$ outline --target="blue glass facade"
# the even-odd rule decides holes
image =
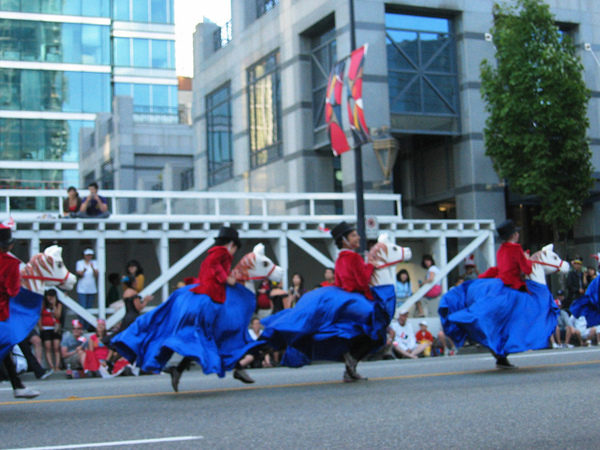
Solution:
[[[110,26],[86,24],[0,19],[0,60],[25,61],[82,64],[110,65]]]
[[[77,162],[79,158],[79,133],[82,127],[88,127],[93,126],[93,122],[76,120],[43,120],[0,118],[0,156],[0,160],[9,161],[21,160],[26,161],[50,161]]]
[[[54,14],[95,17],[110,17],[110,0],[63,0],[59,1],[37,0],[0,0],[0,11],[26,12],[31,13]]]
[[[175,29],[164,25],[174,25],[174,0],[0,0],[0,12],[12,12],[9,18],[0,18],[0,61],[4,61],[0,74],[0,161],[10,161],[13,168],[0,169],[0,184],[21,187],[63,188],[68,185],[79,185],[79,173],[72,166],[79,161],[79,144],[82,128],[94,128],[93,118],[96,113],[111,112],[112,95],[126,95],[134,97],[134,106],[154,114],[176,114],[178,105],[175,69]],[[47,169],[37,162],[54,162],[57,169]],[[14,169],[16,161],[28,161],[23,168]],[[121,82],[133,76],[132,82],[114,83],[114,76],[118,76]],[[131,73],[133,68],[144,69],[143,74]],[[173,77],[173,85],[164,82],[169,77]],[[140,77],[148,78],[148,83],[140,83]],[[53,14],[40,20],[39,14]],[[134,34],[122,38],[123,31]]]

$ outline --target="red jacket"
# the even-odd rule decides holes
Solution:
[[[374,268],[373,264],[366,264],[360,255],[350,250],[342,250],[337,258],[335,266],[335,285],[348,292],[358,292],[363,294],[367,299],[373,300],[372,294],[369,288],[369,284]]]
[[[8,252],[0,253],[0,321],[6,321],[9,317],[9,299],[16,296],[18,294],[20,287],[20,260],[10,253]]]
[[[198,278],[200,285],[190,290],[195,293],[208,295],[214,302],[223,304],[225,301],[225,284],[230,273],[233,257],[229,252],[225,246],[214,246],[208,252],[208,256],[202,263],[200,267]]]
[[[505,285],[515,289],[521,289],[526,287],[525,283],[523,279],[523,274],[528,275],[532,273],[532,262],[525,257],[524,252],[520,244],[506,242],[502,244],[497,253],[497,264],[498,272],[497,277],[501,279]]]

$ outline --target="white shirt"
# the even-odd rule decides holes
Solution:
[[[426,278],[428,279],[433,272],[433,280],[441,271],[437,266],[433,265],[431,266],[430,266],[427,272]],[[441,282],[440,282],[436,284],[441,284]]]
[[[97,294],[96,278],[95,278],[93,269],[98,269],[97,261],[92,259],[88,265],[84,259],[77,261],[76,266],[76,272],[82,272],[85,270],[83,276],[79,277],[77,285],[77,292],[83,294]]]
[[[415,333],[410,322],[407,321],[403,327],[400,323],[395,319],[390,326],[395,333],[394,343],[404,350],[411,350],[415,348],[417,344],[416,341]]]

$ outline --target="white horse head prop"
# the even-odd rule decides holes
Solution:
[[[373,264],[376,268],[371,278],[371,284],[375,286],[380,285],[395,284],[396,278],[396,270],[395,266],[401,262],[410,260],[412,256],[412,252],[410,248],[396,245],[389,237],[387,233],[383,233],[378,238],[377,242],[370,250],[367,258],[369,263]]]
[[[62,248],[56,245],[49,247],[42,253],[34,255],[29,262],[21,270],[21,286],[24,288],[42,295],[48,287],[55,286],[65,290],[72,290],[78,278],[66,268],[62,258]]]
[[[549,244],[536,253],[531,257],[533,264],[532,263],[533,268],[532,272],[528,279],[546,285],[546,275],[554,274],[555,273],[568,274],[569,270],[569,264],[561,259],[553,250],[553,244]]]
[[[264,245],[259,243],[254,248],[252,252],[245,255],[235,267],[232,272],[239,282],[245,282],[257,280],[261,280],[267,278],[272,281],[280,282],[283,278],[284,270],[280,267],[274,264],[269,258],[265,256],[265,249]]]

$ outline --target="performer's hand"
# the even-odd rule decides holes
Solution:
[[[233,286],[235,285],[237,280],[236,279],[233,275],[229,275],[231,276],[228,276],[227,281],[226,281],[228,285]]]

